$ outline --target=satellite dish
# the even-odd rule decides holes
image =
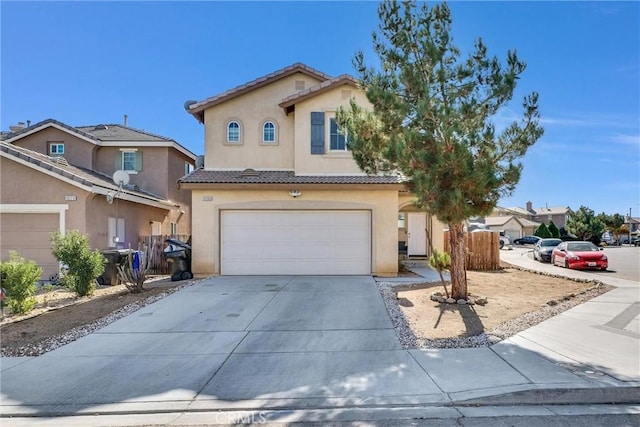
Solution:
[[[126,171],[122,170],[116,170],[112,176],[113,182],[121,188],[124,186],[128,185],[130,180],[130,176]]]

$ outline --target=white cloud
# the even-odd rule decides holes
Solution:
[[[608,138],[609,141],[615,143],[626,145],[638,146],[640,149],[640,135],[632,135],[619,133],[615,133]]]

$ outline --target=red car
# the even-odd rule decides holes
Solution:
[[[551,264],[573,269],[595,269],[606,270],[608,267],[608,260],[606,255],[602,252],[603,248],[598,247],[592,243],[587,241],[571,241],[564,242],[555,247],[552,252],[551,259]]]

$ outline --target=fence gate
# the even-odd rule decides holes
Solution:
[[[169,265],[164,254],[164,250],[165,240],[169,238],[180,240],[184,242],[189,242],[190,235],[152,235],[150,236],[140,236],[138,246],[138,250],[144,250],[147,248],[151,248],[152,254],[152,264],[150,267],[148,274],[157,275],[168,275],[171,273]]]
[[[469,270],[476,270],[480,271],[487,270],[498,270],[500,267],[500,251],[499,247],[500,237],[498,232],[484,232],[468,233],[465,233],[465,243],[467,250],[466,268]],[[451,253],[449,238],[449,231],[444,231],[444,252]]]

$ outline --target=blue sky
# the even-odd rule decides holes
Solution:
[[[204,154],[203,126],[184,111],[183,104],[188,99],[202,100],[299,61],[335,77],[344,73],[356,75],[351,62],[355,52],[362,49],[369,65],[378,64],[371,48],[371,32],[378,27],[377,2],[23,2],[4,1],[0,4],[1,24],[1,130],[20,121],[34,123],[51,117],[73,126],[121,122],[127,113],[130,126],[173,138],[196,154]],[[544,135],[521,160],[525,169],[513,195],[500,201],[500,206],[524,206],[529,199],[535,207],[586,206],[598,212],[640,215],[640,2],[451,2],[454,43],[465,53],[470,51],[476,38],[481,36],[492,54],[504,59],[507,49],[515,49],[527,65],[512,102],[501,113],[500,120],[518,117],[522,97],[533,90],[539,92]]]

